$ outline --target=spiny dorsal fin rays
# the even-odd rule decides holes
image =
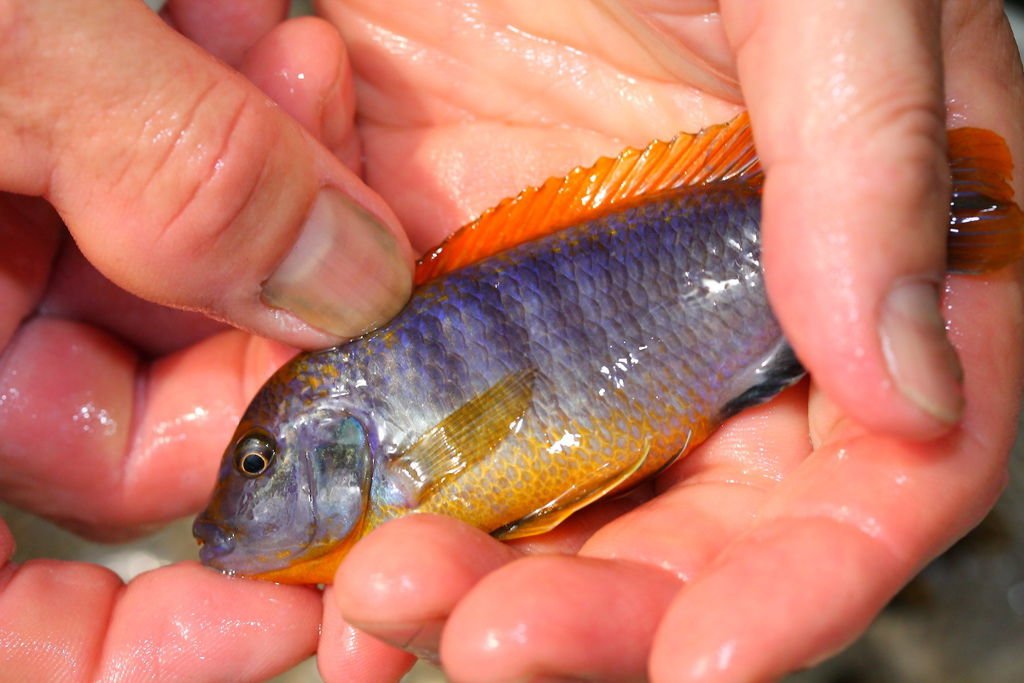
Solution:
[[[745,176],[758,183],[760,174],[747,114],[742,112],[730,122],[710,127],[694,135],[682,134],[667,142],[655,141],[641,150],[630,147],[615,157],[605,157],[588,167],[578,167],[563,177],[554,178],[504,201],[455,233],[440,246],[421,260],[417,267],[415,281],[419,284],[520,244],[596,217],[614,207],[641,200],[646,196],[678,188]]]
[[[461,406],[428,430],[414,443],[387,464],[394,479],[415,504],[421,502],[434,488],[490,455],[507,436],[529,407],[532,399],[536,369],[531,367],[507,375],[492,386]]]

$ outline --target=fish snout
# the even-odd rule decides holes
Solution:
[[[203,517],[198,517],[193,525],[193,534],[200,545],[200,559],[203,564],[209,565],[214,564],[216,560],[229,554],[234,550],[236,543],[235,534],[215,522]]]

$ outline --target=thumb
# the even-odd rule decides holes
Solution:
[[[938,17],[931,1],[894,0],[872,9],[861,3],[801,3],[790,0],[763,0],[752,13],[748,3],[723,3],[723,19],[737,50],[738,65],[766,174],[763,205],[764,267],[770,300],[796,353],[825,393],[860,425],[907,437],[929,438],[948,430],[961,417],[963,398],[958,360],[946,336],[940,303],[949,204],[949,174],[944,147],[943,89]]]
[[[384,202],[247,81],[165,26],[145,5],[127,0],[82,0],[74,2],[17,2],[5,25],[0,86],[0,189],[45,197],[57,208],[85,256],[111,280],[135,294],[158,303],[195,310],[299,347],[323,346],[360,333],[388,319],[404,305],[411,288],[412,253],[402,229]]]

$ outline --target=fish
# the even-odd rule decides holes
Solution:
[[[254,396],[223,455],[212,500],[192,525],[203,563],[224,573],[285,583],[328,584],[353,543],[388,520],[412,513],[448,514],[505,540],[545,533],[587,505],[630,488],[682,458],[734,414],[770,399],[806,375],[767,302],[760,252],[761,192],[763,177],[745,112],[728,122],[604,158],[505,200],[454,234],[418,263],[412,300],[393,320],[369,334],[330,349],[302,353],[279,369]],[[1002,268],[1021,257],[1023,216],[1008,185],[1013,163],[1001,137],[985,129],[961,128],[947,133],[953,190],[947,247],[950,271],[978,274]]]

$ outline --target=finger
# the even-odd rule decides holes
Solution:
[[[290,0],[218,0],[214,2],[207,0],[168,0],[161,12],[174,27],[216,57],[233,66],[240,64],[247,50],[276,25],[287,17]]]
[[[359,144],[354,129],[354,96],[346,54],[336,31],[326,22],[307,17],[277,25],[248,50],[239,70],[338,156],[356,172],[359,167]],[[41,313],[82,321],[112,332],[146,353],[157,355],[176,350],[205,338],[222,329],[223,325],[199,314],[161,307],[132,296],[103,277],[85,259],[71,240],[64,244],[53,270],[45,301],[38,307]],[[53,258],[44,258],[39,263],[52,262]]]
[[[824,391],[854,417],[872,428],[915,437],[933,436],[946,430],[961,417],[962,397],[955,357],[942,329],[937,290],[943,272],[949,184],[944,148],[944,119],[939,20],[934,1],[901,0],[878,7],[857,3],[806,4],[787,0],[763,0],[753,12],[750,3],[722,2],[723,20],[737,51],[738,67],[766,174],[763,204],[764,267],[771,302],[798,355]]]
[[[494,3],[483,8],[465,3],[391,2],[385,14],[374,2],[325,0],[317,4],[318,12],[336,25],[344,38],[356,73],[366,177],[400,216],[417,250],[434,249],[449,233],[505,197],[599,157],[618,153],[626,145],[642,146],[655,137],[667,137],[735,114],[737,104],[709,97],[701,87],[713,81],[716,92],[735,92],[733,80],[707,72],[707,64],[720,64],[718,20],[710,2],[695,14],[662,7],[648,19],[612,7],[623,3],[540,4]],[[669,34],[679,37],[686,46],[682,51]],[[567,72],[579,76],[566,81]]]
[[[392,645],[422,657],[435,659],[444,625],[455,604],[484,576],[520,556],[518,552],[480,531],[453,519],[431,515],[412,515],[387,524],[376,530],[355,546],[338,571],[335,582],[335,599],[345,621]]]
[[[226,578],[193,565],[180,565],[146,573],[125,586],[112,572],[93,565],[36,560],[19,567],[7,565],[0,586],[0,658],[5,678],[12,680],[74,680],[90,674],[97,680],[208,681],[220,680],[259,681],[280,673],[312,654],[315,645],[320,604],[316,591]]]
[[[25,194],[44,196],[58,209],[86,257],[116,284],[154,302],[198,310],[300,347],[330,344],[385,321],[404,304],[410,289],[411,253],[398,223],[380,199],[246,81],[170,30],[139,3],[92,0],[74,4],[25,3],[17,27],[0,56],[5,61],[4,106],[0,113],[0,186]],[[87,92],[73,107],[67,106],[67,92]],[[157,50],[161,59],[137,58]]]
[[[691,583],[672,605],[659,629],[652,653],[652,680],[768,680],[813,662],[847,644],[921,566],[976,524],[993,504],[1006,478],[1006,459],[1016,428],[1017,397],[1021,387],[1021,295],[1018,281],[1008,275],[987,282],[958,279],[949,297],[954,339],[968,369],[965,384],[968,400],[962,427],[935,443],[921,444],[867,434],[851,420],[837,426],[821,450],[781,485],[776,495],[758,512],[762,523],[732,544],[706,573]],[[679,638],[681,627],[690,630],[688,638]],[[729,610],[715,609],[727,601]]]
[[[732,537],[749,524],[766,488],[807,455],[805,390],[798,386],[767,406],[759,407],[734,420],[685,462],[686,473],[662,477],[667,484],[684,480],[688,482],[616,521],[610,519],[634,508],[640,499],[620,498],[586,509],[549,534],[515,543],[515,550],[455,520],[427,515],[409,516],[383,526],[356,545],[339,570],[335,585],[340,608],[348,621],[382,639],[425,657],[436,651],[439,634],[452,610],[471,590],[496,608],[508,602],[507,586],[501,583],[475,587],[486,575],[527,552],[575,552],[597,527],[607,525],[587,541],[583,551],[592,556],[638,560],[680,576],[690,576]],[[448,655],[462,661],[477,661],[472,666],[482,671],[504,671],[504,661],[483,664],[493,649],[475,639],[454,638]],[[551,652],[529,648],[513,655],[519,666],[555,671]],[[544,624],[550,616],[546,610],[524,610],[520,616],[526,625]],[[482,608],[479,622],[465,630],[490,628]],[[588,629],[589,616],[581,615],[578,629]],[[562,609],[571,612],[574,606],[562,604]],[[469,651],[482,646],[485,652]]]
[[[507,681],[571,675],[591,680],[644,680],[648,646],[665,607],[682,584],[669,572],[649,566],[618,561],[556,556],[534,556],[517,561],[487,576],[456,608],[450,618],[442,640],[441,657],[447,673],[457,681]],[[495,594],[506,598],[495,602]]]
[[[853,634],[864,630],[876,612],[879,596],[892,594],[899,586],[890,573],[882,579],[876,573],[878,548],[852,530],[825,523],[807,520],[761,532],[715,566],[713,574],[687,591],[669,609],[654,641],[650,674],[652,681],[703,681],[774,680],[796,668],[810,664],[846,645]],[[709,604],[713,597],[721,599],[729,589],[740,594],[740,602]],[[765,634],[754,637],[750,626],[738,627],[739,616],[757,620],[757,628]],[[689,615],[687,638],[668,630],[679,627]],[[818,623],[809,607],[813,604],[818,610]],[[796,586],[804,586],[797,596]],[[832,617],[841,614],[842,622]]]
[[[169,308],[140,299],[114,284],[97,271],[83,256],[75,243],[66,235],[56,256],[46,259],[43,263],[52,265],[46,292],[34,308],[39,315],[77,321],[107,331],[148,357],[164,355],[198,342],[226,329],[225,325],[199,313]],[[18,318],[19,323],[28,316],[23,315]],[[22,229],[18,233],[28,232]]]
[[[360,144],[355,129],[355,96],[351,70],[346,50],[336,30],[328,22],[312,17],[304,17],[282,23],[269,32],[248,52],[240,67],[241,71],[352,170],[358,173],[361,165]]]
[[[329,24],[312,18],[304,18],[279,25],[249,51],[240,70],[333,151],[346,153],[354,170],[358,169],[358,140],[353,128],[354,100],[345,52],[336,31]],[[161,307],[132,296],[99,274],[72,242],[65,242],[53,267],[45,299],[38,308],[41,313],[85,322],[112,332],[145,353],[157,355],[180,349],[223,329],[223,325],[200,314]],[[34,231],[24,236],[11,225],[12,240],[36,239],[47,234]],[[32,260],[43,265],[54,261],[53,256]],[[13,322],[20,321],[25,314],[14,311]]]
[[[582,548],[581,554],[592,557],[629,560],[668,570],[682,579],[695,578],[737,536],[753,524],[764,501],[783,479],[803,463],[810,451],[807,435],[807,393],[805,384],[801,384],[785,392],[769,403],[747,411],[722,427],[694,452],[658,478],[659,494],[653,500],[609,523],[593,535]]]
[[[747,412],[727,424],[698,449],[659,478],[660,495],[600,528],[582,547],[582,556],[611,560],[603,565],[592,560],[539,565],[517,562],[474,585],[452,615],[442,641],[442,661],[457,680],[504,680],[518,677],[582,675],[604,680],[642,678],[656,623],[680,581],[699,575],[733,537],[749,528],[769,491],[808,455],[805,388],[797,386],[769,404]],[[620,599],[646,611],[641,615],[627,614],[615,605]],[[607,658],[593,657],[593,652],[607,653]]]
[[[327,683],[381,683],[385,681],[397,681],[412,667],[416,660],[414,656],[382,641],[346,622],[335,603],[335,590],[329,586],[324,592],[324,610],[322,627],[317,654],[317,664],[320,674]]]
[[[82,324],[38,317],[24,325],[0,359],[0,428],[5,444],[0,454],[0,487],[9,502],[90,534],[120,535],[129,530],[179,518],[201,508],[214,481],[218,458],[248,401],[263,380],[291,354],[291,350],[233,331],[148,365],[110,336]]]
[[[20,324],[35,308],[46,287],[52,272],[52,265],[60,248],[62,229],[59,219],[43,201],[0,193],[0,243],[6,246],[0,258],[0,299],[4,304],[0,309],[0,349],[4,348]]]
[[[1005,138],[1015,158],[1016,166],[1014,185],[1018,202],[1024,194],[1024,174],[1020,173],[1021,163],[1020,153],[1024,148],[1024,119],[1017,114],[1024,108],[1024,82],[1020,54],[1001,2],[987,1],[978,3],[946,3],[943,15],[943,51],[947,54],[945,79],[948,123],[950,127],[975,126],[995,130]]]

